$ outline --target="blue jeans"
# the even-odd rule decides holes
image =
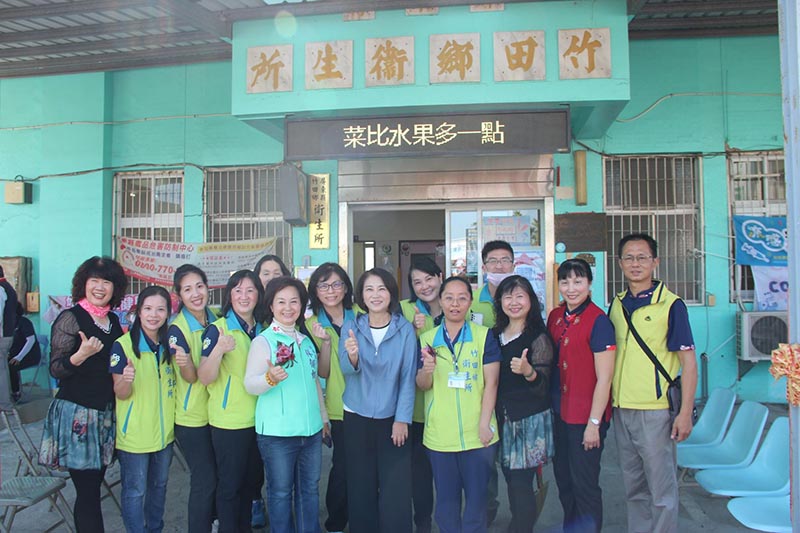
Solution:
[[[321,471],[321,431],[309,437],[280,437],[257,435],[257,442],[266,469],[267,489],[267,499],[272,533],[319,533],[319,483]],[[292,510],[294,510],[294,524],[292,518]],[[294,499],[294,509],[291,508]]]
[[[121,502],[123,522],[128,533],[161,532],[164,526],[163,519],[165,504],[168,475],[172,457],[172,442],[161,451],[149,453],[132,453],[118,450],[117,453],[120,464],[121,480]]]

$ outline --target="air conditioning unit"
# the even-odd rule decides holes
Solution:
[[[772,350],[776,349],[779,343],[787,343],[789,330],[788,317],[788,311],[766,311],[764,312],[740,312],[737,316],[737,337],[738,341],[737,350],[738,357],[743,360],[754,361],[770,360]]]

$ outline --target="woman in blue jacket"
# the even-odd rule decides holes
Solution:
[[[321,441],[323,434],[330,434],[322,391],[317,374],[317,355],[314,343],[295,328],[302,320],[308,297],[304,284],[295,278],[280,277],[269,281],[265,297],[266,319],[270,324],[250,345],[245,378],[245,388],[250,394],[258,395],[255,416],[255,426],[258,445],[266,470],[268,507],[270,512],[270,528],[273,533],[319,533],[319,483],[321,468]]]
[[[391,274],[381,268],[374,268],[361,275],[356,288],[356,303],[368,313],[343,323],[339,347],[341,369],[345,379],[344,404],[344,440],[350,533],[397,533],[411,531],[411,444],[407,442],[414,404],[416,364],[418,350],[414,327],[403,317],[399,302],[397,285]]]

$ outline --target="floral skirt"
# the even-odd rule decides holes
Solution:
[[[506,417],[503,422],[500,453],[502,466],[508,470],[518,470],[535,468],[547,462],[554,454],[553,424],[551,410],[547,410],[516,421],[512,421]]]
[[[103,411],[92,409],[64,400],[55,399],[51,404],[44,425],[38,463],[51,469],[65,470],[69,469],[84,470],[98,470],[111,464],[114,458],[115,444],[115,414],[111,404]]]

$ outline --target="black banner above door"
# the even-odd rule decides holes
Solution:
[[[285,161],[312,160],[338,160],[405,156],[414,157],[467,156],[518,154],[545,154],[570,151],[569,112],[568,108],[551,110],[490,113],[421,115],[323,119],[286,119]]]

